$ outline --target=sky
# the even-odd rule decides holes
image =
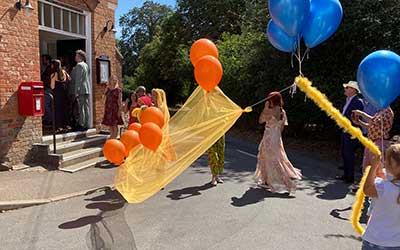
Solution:
[[[121,29],[119,26],[119,17],[128,12],[131,8],[136,7],[141,7],[145,1],[146,0],[119,0],[118,3],[118,7],[116,13],[116,21],[115,19],[117,32],[116,36],[119,37],[121,36]],[[175,5],[175,0],[152,0],[155,2],[162,4],[168,5],[172,7],[176,6]]]

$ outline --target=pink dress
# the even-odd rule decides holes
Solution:
[[[278,120],[275,116],[267,114],[264,134],[259,146],[258,159],[255,175],[257,179],[260,183],[267,183],[272,192],[294,192],[296,189],[295,179],[300,180],[302,177],[301,171],[293,167],[286,154],[281,137],[281,131],[283,126],[287,125],[286,113],[282,110],[282,119]],[[271,108],[266,110],[272,110]]]

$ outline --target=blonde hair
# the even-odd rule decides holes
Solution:
[[[400,144],[392,144],[386,151],[386,155],[385,159],[386,163],[392,167],[400,168]],[[393,180],[391,182],[395,185],[399,187],[400,187],[400,184],[398,184],[398,181],[400,181],[400,176],[394,176]],[[400,204],[400,192],[397,199],[397,203]]]
[[[156,105],[164,114],[164,118],[165,122],[168,122],[170,118],[170,116],[167,104],[167,100],[165,91],[161,89],[156,88],[151,90],[154,91],[156,94]]]

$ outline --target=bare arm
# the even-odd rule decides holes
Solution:
[[[118,115],[121,116],[122,114],[123,105],[122,98],[122,91],[123,90],[119,91],[118,100]]]
[[[265,104],[264,110],[262,112],[259,117],[259,121],[258,119],[259,124],[262,124],[266,122],[269,114],[269,104],[268,100]]]
[[[378,197],[378,194],[375,185],[375,180],[377,172],[381,163],[379,158],[375,157],[374,158],[372,161],[370,172],[368,174],[364,187],[363,191],[366,196],[374,198]]]
[[[129,99],[128,97],[125,101],[124,103],[123,101],[123,112],[125,113],[129,111],[128,109]]]
[[[366,129],[369,129],[369,123],[365,122],[361,120],[360,121],[360,116],[357,115],[356,114],[354,119],[352,119],[353,121],[356,125],[360,125],[362,127]]]
[[[368,129],[369,129],[369,123],[367,123],[363,121],[360,120],[359,122],[359,126],[360,124],[363,128]]]
[[[357,110],[353,111],[353,112],[360,116],[364,119],[365,119],[367,123],[370,123],[372,119],[372,116],[369,115],[364,112],[359,110]]]
[[[122,91],[120,91],[118,97],[118,103],[119,109],[122,109],[123,108],[122,95]]]
[[[66,80],[69,81],[71,80],[71,76],[64,70],[63,70],[65,77]]]
[[[282,109],[282,122],[281,131],[282,133],[286,125],[287,126],[288,126],[288,122],[287,117],[285,110]]]
[[[50,85],[51,89],[54,89],[55,88],[55,84],[57,76],[55,73],[51,75],[51,80]]]

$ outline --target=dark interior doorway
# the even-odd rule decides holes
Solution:
[[[67,69],[68,73],[69,73],[76,64],[75,59],[75,51],[80,49],[81,50],[86,51],[85,45],[86,43],[85,39],[79,39],[75,40],[58,40],[57,43],[57,56],[62,62],[63,66]]]

